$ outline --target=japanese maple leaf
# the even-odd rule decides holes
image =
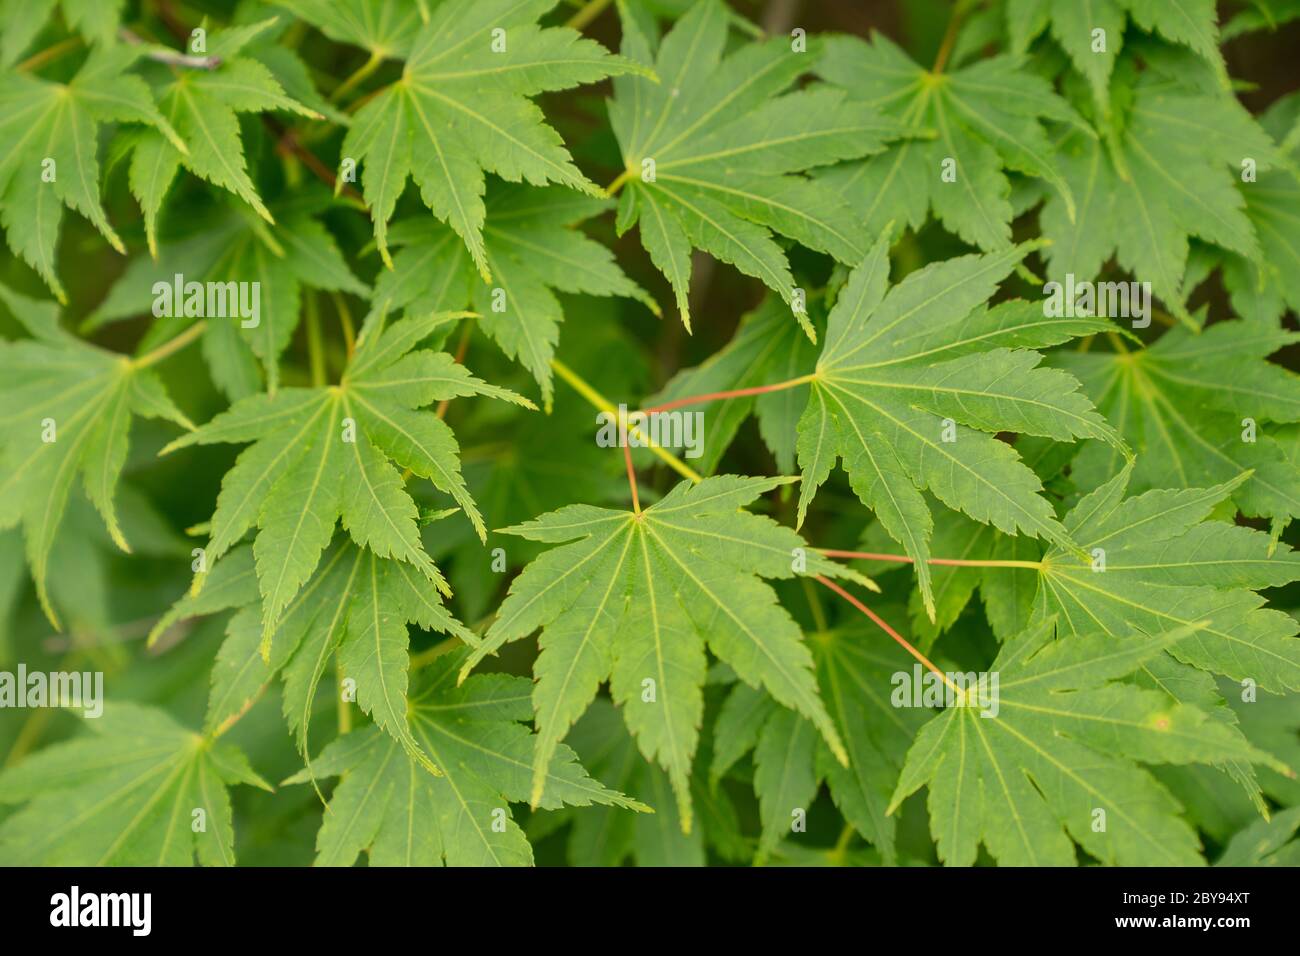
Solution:
[[[84,215],[119,253],[126,249],[110,224],[100,201],[99,125],[108,122],[144,123],[165,147],[179,155],[187,148],[169,122],[160,113],[143,79],[124,72],[137,59],[138,51],[118,46],[96,48],[68,84],[46,81],[24,73],[8,72],[0,75],[0,139],[6,146],[0,161],[0,216],[10,248],[34,269],[62,303],[67,297],[55,271],[55,252],[64,205]]]
[[[928,566],[933,521],[921,492],[927,489],[946,505],[1010,533],[1024,532],[1070,548],[1070,538],[1041,494],[1041,481],[1009,445],[993,436],[1002,431],[1067,440],[1096,437],[1127,451],[1112,427],[1094,410],[1071,375],[1038,366],[1043,356],[1031,350],[1104,328],[1091,318],[1049,318],[1040,303],[1012,301],[989,309],[984,303],[1029,250],[1026,246],[934,263],[914,272],[890,290],[886,235],[851,276],[830,314],[825,344],[813,376],[810,398],[798,425],[798,458],[804,477],[800,492],[799,522],[838,458],[842,459],[855,493],[917,564],[922,595],[932,616],[933,600]]]
[[[275,17],[252,24],[215,31],[206,39],[206,54],[220,62],[210,70],[175,70],[158,92],[160,110],[182,137],[184,148],[153,133],[145,133],[135,141],[129,172],[129,186],[144,210],[146,230],[151,252],[157,255],[156,226],[163,201],[181,166],[197,176],[238,196],[269,223],[274,221],[247,172],[238,114],[283,111],[314,119],[324,118],[287,94],[270,69],[253,55],[242,55],[243,50],[277,22]]]
[[[1125,42],[1125,27],[1129,19],[1142,30],[1191,49],[1209,65],[1223,88],[1227,89],[1229,81],[1221,51],[1215,0],[1090,0],[1086,3],[1061,3],[1050,0],[1007,0],[1006,15],[1012,49],[1024,53],[1032,41],[1046,30],[1064,50],[1077,70],[1087,78],[1097,103],[1105,105],[1110,99],[1110,80]]]
[[[1288,459],[1279,426],[1300,421],[1300,376],[1266,359],[1269,355],[1294,343],[1300,336],[1263,322],[1218,322],[1198,334],[1183,328],[1172,329],[1142,350],[1059,352],[1051,362],[1076,376],[1100,409],[1138,453],[1132,480],[1134,490],[1205,486],[1232,480],[1247,469],[1254,473],[1234,494],[1234,499],[1246,515],[1268,517],[1281,524],[1300,513],[1300,496],[1294,463]],[[1111,448],[1085,447],[1075,463],[1076,479],[1085,487],[1094,487],[1114,475],[1122,463]]]
[[[387,225],[409,177],[415,180],[424,203],[460,236],[484,279],[491,276],[483,240],[485,171],[513,182],[524,180],[536,185],[554,182],[596,195],[598,189],[577,169],[559,137],[529,97],[542,92],[564,89],[641,68],[566,27],[540,28],[534,22],[556,5],[557,0],[451,0],[437,7],[417,35],[406,58],[403,76],[359,110],[343,144],[343,155],[361,166],[364,196],[371,209],[378,249],[388,265]]]
[[[632,59],[654,67],[658,80],[638,76],[617,78],[609,115],[626,165],[626,186],[620,200],[617,223],[620,234],[639,222],[642,245],[671,285],[685,325],[690,325],[688,300],[692,249],[700,249],[758,279],[782,296],[811,335],[785,254],[771,233],[778,233],[849,264],[861,260],[870,242],[859,215],[834,193],[797,172],[880,151],[887,140],[902,134],[901,128],[870,105],[849,102],[842,91],[823,88],[784,92],[800,77],[813,69],[821,47],[815,41],[806,51],[784,37],[748,45],[723,59],[730,13],[720,0],[701,0],[679,19],[655,52],[635,22],[625,17],[623,52]]]
[[[1214,249],[1223,267],[1223,282],[1230,295],[1233,306],[1242,318],[1277,323],[1285,311],[1300,312],[1300,273],[1293,266],[1300,249],[1294,223],[1300,220],[1300,181],[1295,172],[1295,165],[1300,158],[1300,97],[1293,94],[1277,100],[1259,120],[1261,126],[1279,144],[1284,156],[1282,167],[1257,171],[1254,182],[1244,182],[1238,187],[1245,200],[1245,212],[1253,227],[1259,243],[1259,256],[1250,258],[1222,249]]]
[[[188,282],[244,283],[239,295],[256,282],[258,311],[254,320],[238,310],[248,301],[231,297],[228,316],[210,316],[200,341],[214,384],[233,399],[245,398],[265,387],[271,393],[279,388],[281,359],[298,327],[308,289],[348,292],[365,298],[371,290],[352,273],[334,238],[317,215],[329,205],[328,193],[321,191],[284,208],[271,204],[279,220],[273,225],[264,222],[248,208],[232,199],[210,212],[200,231],[165,243],[159,258],[137,257],[82,324],[82,332],[113,322],[154,312],[158,283],[174,291],[178,274]],[[171,294],[172,313],[156,321],[144,343],[162,342],[197,321],[184,315],[185,293]]]
[[[992,252],[1011,244],[1012,188],[1006,169],[1040,178],[1051,185],[1067,212],[1072,214],[1076,192],[1063,177],[1042,120],[1068,124],[1093,137],[1092,131],[1047,81],[1027,71],[1022,58],[1003,56],[982,60],[945,74],[925,70],[889,39],[876,34],[870,43],[853,37],[831,37],[817,68],[818,74],[857,100],[880,108],[909,130],[935,130],[934,139],[907,138],[868,160],[842,164],[820,175],[818,179],[856,209],[865,210],[865,225],[875,235],[890,223],[920,229],[930,209],[948,230],[974,246]]]
[[[1055,196],[1049,196],[1041,212],[1042,235],[1053,243],[1046,249],[1049,277],[1061,282],[1070,273],[1076,281],[1097,279],[1111,256],[1139,282],[1149,282],[1153,294],[1188,326],[1201,324],[1185,308],[1189,237],[1195,237],[1250,260],[1258,259],[1258,233],[1247,214],[1245,198],[1253,184],[1239,183],[1244,158],[1250,158],[1261,172],[1281,166],[1286,160],[1259,125],[1231,95],[1179,84],[1157,73],[1147,73],[1130,86],[1131,106],[1110,121],[1105,139],[1075,135],[1064,140],[1057,160],[1077,200],[1077,210],[1069,209]]]
[[[381,272],[376,282],[369,321],[401,310],[458,310],[472,307],[481,317],[479,327],[532,374],[540,386],[545,407],[553,401],[552,359],[564,314],[556,293],[633,297],[657,312],[657,306],[644,290],[626,276],[608,249],[582,233],[576,226],[607,208],[611,202],[564,189],[509,186],[488,190],[482,250],[493,277],[490,284],[483,281],[465,245],[446,224],[424,217],[398,221],[389,235],[390,245],[403,247],[393,255],[393,270]]]
[[[235,865],[230,786],[242,784],[271,789],[254,771],[241,750],[177,724],[165,711],[109,698],[100,717],[86,721],[90,733],[45,748],[0,773],[0,804],[21,805],[0,824],[0,860],[7,865],[40,866],[189,866],[197,859],[206,866]],[[196,826],[195,811],[203,811],[202,827]]]
[[[842,575],[850,572],[808,551],[798,535],[768,519],[738,510],[764,493],[794,479],[721,476],[679,485],[657,503],[639,513],[581,505],[569,506],[504,531],[539,541],[563,545],[540,556],[515,579],[482,645],[472,652],[462,673],[506,643],[542,629],[533,696],[538,728],[531,799],[535,805],[545,793],[544,772],[557,745],[606,679],[643,754],[666,769],[677,797],[683,827],[689,829],[691,818],[689,775],[701,718],[706,646],[748,683],[765,687],[775,699],[810,718],[839,760],[847,760],[843,745],[817,693],[811,658],[797,627],[762,578],[790,578],[799,573]]]
[[[1195,667],[1240,681],[1250,679],[1263,689],[1277,693],[1300,689],[1300,624],[1289,615],[1263,607],[1266,601],[1254,591],[1300,579],[1300,557],[1283,544],[1273,549],[1269,534],[1207,518],[1213,509],[1228,499],[1246,476],[1208,488],[1160,489],[1125,498],[1134,468],[1127,467],[1077,504],[1064,520],[1066,528],[1088,555],[1087,561],[1053,548],[1042,558],[1035,614],[1055,617],[1062,636],[1102,631],[1116,638],[1198,624],[1197,632],[1170,649],[1175,658]]]
[[[428,773],[373,727],[341,736],[326,747],[311,765],[315,775],[343,777],[332,795],[318,836],[316,865],[350,866],[362,851],[368,851],[370,865],[478,866],[532,865],[532,849],[520,826],[509,817],[508,802],[526,800],[530,792],[533,735],[523,722],[532,718],[529,679],[497,674],[473,676],[458,686],[455,675],[464,653],[435,659],[413,682],[409,717],[415,738],[443,771],[439,777]],[[570,749],[559,744],[546,765],[544,808],[599,805],[645,812],[648,808],[590,778]],[[285,782],[300,783],[311,779],[306,769]]]
[[[1278,765],[1274,757],[1252,746],[1236,728],[1214,719],[1192,705],[1172,703],[1165,694],[1120,681],[1153,657],[1200,636],[1189,627],[1149,634],[1130,632],[1121,637],[1084,632],[1055,642],[1051,620],[1006,643],[989,670],[998,676],[995,712],[986,700],[950,706],[922,728],[910,750],[889,809],[926,784],[931,827],[940,859],[949,865],[972,865],[981,842],[1000,865],[1076,865],[1076,844],[1094,858],[1109,865],[1202,865],[1197,832],[1183,819],[1181,806],[1150,772],[1137,764],[1215,763],[1235,759]]]
[[[379,556],[407,562],[445,594],[448,586],[420,542],[416,507],[396,466],[407,468],[455,498],[482,538],[484,524],[460,474],[459,448],[451,429],[425,405],[459,396],[482,394],[529,406],[528,400],[477,379],[447,354],[412,348],[447,317],[442,313],[404,320],[371,332],[355,350],[338,386],[286,389],[243,399],[202,427],[163,449],[165,453],[194,444],[252,442],[224,477],[212,520],[206,560],[215,561],[257,525],[254,549],[263,601],[263,639],[265,647],[288,604],[316,567],[339,518],[355,543]]]
[[[46,589],[50,554],[76,478],[82,476],[86,495],[101,515],[114,542],[124,551],[131,550],[120,527],[114,498],[127,457],[131,424],[134,416],[166,419],[186,428],[194,427],[172,401],[151,365],[157,354],[138,358],[109,352],[81,340],[59,328],[57,308],[51,303],[28,299],[0,287],[0,296],[33,337],[16,341],[0,341],[0,375],[5,383],[6,402],[0,425],[0,530],[22,524],[28,561],[41,605],[56,628],[61,624]]]
[[[408,698],[410,625],[454,636],[474,647],[480,640],[446,609],[440,596],[411,565],[395,559],[382,558],[340,534],[308,581],[289,603],[268,642],[264,639],[262,601],[258,586],[253,549],[243,544],[233,549],[197,579],[195,588],[175,603],[150,632],[151,644],[179,620],[235,609],[214,664],[205,726],[213,733],[239,717],[277,676],[283,679],[283,714],[304,756],[309,753],[309,725],[318,686],[332,660],[354,685],[356,702],[409,758],[434,775],[442,772],[410,730]]]

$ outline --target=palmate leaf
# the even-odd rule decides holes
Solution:
[[[859,216],[830,191],[796,172],[876,152],[903,130],[871,106],[848,101],[842,92],[823,87],[784,93],[799,77],[813,69],[821,48],[816,41],[800,52],[784,37],[746,46],[723,59],[730,14],[721,0],[701,0],[675,24],[655,53],[635,21],[624,19],[624,55],[654,67],[659,81],[644,77],[616,78],[609,112],[629,178],[620,201],[617,224],[620,234],[639,221],[642,244],[672,287],[683,320],[689,329],[690,252],[696,247],[758,279],[794,306],[794,281],[784,252],[771,233],[777,233],[850,264],[861,260],[870,242]],[[812,335],[804,314],[797,306],[794,314]]]
[[[800,524],[818,487],[825,481],[837,459],[842,459],[855,493],[917,564],[922,596],[932,617],[934,604],[927,562],[933,522],[921,491],[927,489],[946,505],[1012,534],[1024,532],[1070,548],[1070,538],[1041,494],[1041,482],[1010,446],[989,434],[1006,431],[1064,440],[1092,436],[1126,450],[1111,426],[1097,414],[1070,375],[1038,366],[1042,355],[1031,350],[1109,327],[1101,319],[1047,318],[1041,303],[1012,301],[989,309],[984,303],[1027,252],[1026,246],[934,263],[913,273],[888,291],[888,239],[886,235],[851,276],[829,316],[826,342],[816,368],[808,404],[798,424],[798,458],[803,474],[799,505]]]
[[[920,229],[930,208],[947,229],[972,245],[991,252],[1009,246],[1011,239],[1011,183],[1005,169],[1046,180],[1072,216],[1076,192],[1063,176],[1041,120],[1070,124],[1091,136],[1091,130],[1045,80],[1027,71],[1019,58],[1004,56],[984,60],[943,75],[925,70],[886,37],[876,35],[870,43],[851,37],[830,38],[816,71],[823,79],[847,91],[848,96],[882,110],[909,130],[935,130],[934,139],[909,138],[866,160],[837,166],[819,176],[819,180],[857,210],[865,210],[866,227],[875,235],[890,223]],[[955,179],[945,177],[947,163]]]
[[[25,805],[0,824],[0,860],[6,865],[41,866],[127,866],[192,865],[196,856],[202,865],[234,865],[235,859],[229,786],[243,784],[272,789],[254,771],[240,750],[184,728],[161,710],[132,703],[108,700],[101,717],[86,721],[91,733],[46,748],[0,774],[0,803]],[[194,810],[203,810],[203,828],[196,828]]]
[[[533,736],[522,722],[531,719],[530,680],[504,675],[475,675],[457,686],[456,675],[464,653],[438,658],[414,680],[410,701],[412,734],[443,772],[436,778],[415,763],[390,739],[370,728],[341,736],[326,747],[311,766],[316,775],[343,777],[334,791],[317,838],[317,865],[350,865],[365,850],[371,866],[472,866],[532,865],[532,849],[519,825],[509,818],[508,803],[526,800],[529,795]],[[570,749],[560,744],[546,767],[544,809],[597,804],[644,812],[650,809],[590,778]],[[292,776],[286,783],[307,782],[308,770]]]
[[[1077,211],[1068,209],[1057,196],[1049,196],[1041,214],[1042,234],[1053,243],[1046,249],[1050,277],[1062,282],[1069,273],[1078,281],[1096,279],[1111,255],[1140,282],[1150,282],[1152,293],[1189,326],[1198,324],[1185,307],[1184,275],[1187,267],[1189,237],[1193,236],[1251,260],[1259,257],[1256,230],[1247,214],[1243,194],[1259,184],[1236,184],[1247,156],[1263,171],[1283,165],[1284,158],[1261,127],[1229,93],[1210,94],[1155,75],[1145,75],[1133,87],[1125,124],[1108,142],[1076,135],[1062,143],[1058,163],[1077,200]]]
[[[1106,865],[1203,865],[1196,831],[1181,818],[1179,803],[1138,763],[1179,764],[1242,760],[1277,764],[1273,757],[1251,746],[1236,728],[1213,719],[1193,706],[1171,702],[1163,693],[1116,682],[1161,653],[1199,635],[1193,628],[1117,637],[1081,633],[1053,642],[1051,620],[1008,642],[990,668],[998,676],[997,713],[976,704],[952,706],[923,727],[910,750],[890,808],[926,784],[932,829],[940,859],[949,865],[972,865],[981,842],[1001,865],[1076,865],[1078,847]]]
[[[96,48],[68,84],[44,81],[24,73],[0,73],[0,139],[6,146],[0,161],[0,216],[10,248],[35,270],[62,303],[67,297],[55,271],[55,252],[64,205],[84,215],[119,253],[126,250],[107,218],[100,199],[98,149],[99,125],[106,122],[144,123],[153,128],[146,132],[178,155],[187,147],[160,113],[143,79],[124,72],[138,58],[135,49],[119,47]]]
[[[1300,143],[1294,131],[1300,128],[1300,96],[1292,94],[1277,100],[1259,120],[1261,126],[1277,142],[1290,149],[1286,157],[1293,167],[1258,172],[1256,182],[1242,184],[1240,188],[1245,200],[1245,211],[1259,240],[1259,256],[1253,260],[1225,250],[1216,250],[1223,267],[1223,282],[1230,294],[1233,307],[1242,318],[1276,324],[1285,311],[1300,311],[1300,231],[1300,181],[1293,170],[1295,161],[1300,160]]]
[[[393,269],[378,275],[367,324],[404,308],[409,311],[473,309],[480,314],[479,326],[510,356],[524,365],[540,385],[544,405],[550,407],[553,397],[553,374],[551,364],[564,311],[555,293],[631,297],[658,311],[654,301],[622,271],[610,251],[575,227],[610,206],[608,201],[557,188],[510,186],[488,190],[482,250],[493,277],[490,284],[483,281],[465,245],[447,225],[425,217],[398,221],[389,234],[389,245],[403,247],[393,255]]]
[[[214,734],[241,715],[275,677],[283,676],[283,715],[304,757],[309,753],[309,726],[318,687],[332,660],[355,685],[356,703],[414,761],[435,774],[442,772],[412,735],[408,713],[409,625],[451,635],[474,647],[480,641],[443,606],[441,597],[408,563],[379,557],[341,536],[325,554],[318,569],[288,605],[267,646],[263,641],[262,612],[252,547],[242,545],[231,550],[196,582],[198,586],[174,604],[150,632],[151,644],[179,620],[235,609],[213,668],[205,727]]]
[[[1062,522],[1087,559],[1053,546],[1043,555],[1035,543],[1008,537],[958,517],[943,533],[944,555],[970,560],[1009,559],[1029,562],[1025,568],[942,567],[933,571],[939,603],[938,631],[950,627],[979,586],[996,636],[1004,642],[1012,639],[1013,624],[1054,615],[1060,635],[1104,632],[1118,639],[1136,631],[1152,634],[1200,622],[1200,630],[1173,649],[1174,656],[1190,665],[1240,681],[1249,678],[1264,690],[1279,694],[1300,685],[1300,627],[1292,616],[1267,608],[1256,591],[1300,580],[1300,555],[1263,532],[1225,522],[1224,502],[1235,500],[1250,477],[1246,474],[1209,488],[1159,489],[1124,498],[1141,466],[1139,459],[1077,503]],[[1182,675],[1182,682],[1202,682],[1194,675]],[[1206,699],[1222,702],[1211,686]],[[1146,676],[1156,679],[1148,664]]]
[[[1274,551],[1267,533],[1204,518],[1235,492],[1245,475],[1215,487],[1149,491],[1131,498],[1124,497],[1133,470],[1128,466],[1108,482],[1081,500],[1063,521],[1071,536],[1090,555],[1087,561],[1053,548],[1044,556],[1034,614],[1055,617],[1062,636],[1102,631],[1119,640],[1136,631],[1151,634],[1200,622],[1200,630],[1171,649],[1173,656],[1187,664],[1240,681],[1249,679],[1273,694],[1300,689],[1300,624],[1289,615],[1263,607],[1265,600],[1254,591],[1300,580],[1300,556],[1283,544]]]
[[[1060,3],[1053,0],[1009,0],[1005,8],[1012,49],[1023,54],[1035,38],[1050,28],[1050,35],[1065,51],[1078,71],[1087,78],[1097,103],[1105,106],[1110,100],[1110,79],[1125,41],[1125,22],[1130,21],[1140,29],[1189,48],[1208,63],[1225,89],[1229,84],[1220,44],[1215,0],[1090,0],[1086,3]],[[1104,31],[1103,44],[1099,49],[1096,30]]]
[[[331,654],[336,650],[339,669],[356,683],[357,704],[415,760],[436,773],[439,767],[411,733],[408,699],[408,624],[454,636],[471,645],[479,640],[444,608],[438,595],[407,565],[349,545],[340,547],[303,591],[302,600],[290,605],[273,647],[272,666],[277,653],[292,653],[284,669],[285,688],[284,711],[291,728],[298,734],[302,751],[307,753],[308,737],[307,725],[315,692]]]
[[[578,170],[558,136],[529,97],[542,92],[565,89],[640,68],[567,28],[539,28],[534,22],[556,5],[557,0],[450,0],[435,9],[413,43],[401,78],[359,110],[343,144],[343,156],[355,159],[361,167],[364,198],[371,209],[378,249],[388,265],[387,225],[409,176],[416,181],[424,204],[461,237],[482,277],[492,277],[483,240],[485,171],[512,182],[557,183],[596,195],[598,189]]]
[[[1232,496],[1244,514],[1268,517],[1282,524],[1300,513],[1300,490],[1294,465],[1279,438],[1279,425],[1300,421],[1300,376],[1266,359],[1300,338],[1269,324],[1235,321],[1216,323],[1198,335],[1182,328],[1171,329],[1152,345],[1139,351],[1097,352],[1063,351],[1052,356],[1052,363],[1076,375],[1093,401],[1138,453],[1132,480],[1133,490],[1205,486],[1230,481],[1248,469],[1254,473]],[[1113,449],[1091,445],[1076,458],[1075,477],[1083,487],[1094,487],[1115,474],[1122,463]]]
[[[338,386],[282,389],[274,395],[258,394],[242,400],[204,426],[164,448],[164,453],[195,444],[253,442],[225,475],[213,517],[206,559],[215,561],[257,525],[254,549],[263,601],[263,647],[266,654],[274,628],[294,596],[314,571],[339,519],[354,541],[380,558],[391,557],[410,565],[446,595],[450,589],[419,540],[416,504],[405,489],[396,465],[426,479],[458,501],[481,538],[486,534],[482,520],[461,476],[458,445],[450,428],[426,406],[432,402],[481,393],[529,407],[531,403],[508,390],[482,382],[446,354],[412,348],[448,317],[444,313],[409,318],[372,332],[355,351]]]
[[[0,416],[0,530],[22,524],[28,561],[41,605],[56,628],[61,625],[46,588],[50,554],[77,475],[82,477],[86,495],[98,510],[114,542],[124,551],[131,550],[119,526],[115,501],[118,483],[127,458],[131,423],[134,416],[166,419],[186,428],[194,427],[170,399],[158,374],[128,356],[104,351],[59,329],[55,306],[1,290],[6,303],[34,338],[17,341],[0,341],[0,376],[5,382],[5,407]]]
[[[546,784],[543,773],[558,742],[590,703],[605,679],[645,757],[664,766],[672,782],[684,829],[692,823],[689,778],[702,712],[706,645],[747,683],[766,688],[775,699],[809,718],[842,762],[846,751],[817,693],[810,656],[796,625],[761,578],[793,578],[800,555],[806,555],[806,573],[840,576],[852,573],[809,552],[798,535],[768,519],[738,510],[761,494],[793,480],[719,476],[692,486],[684,482],[642,513],[572,505],[505,531],[538,541],[563,545],[535,560],[514,581],[482,645],[472,652],[462,673],[506,643],[542,629],[534,695],[538,734],[531,802],[541,800]]]
[[[252,55],[240,55],[244,48],[276,23],[275,17],[250,25],[214,31],[206,42],[207,55],[220,58],[220,65],[210,70],[176,70],[158,92],[161,112],[180,134],[185,150],[153,133],[142,134],[135,145],[129,173],[130,188],[144,210],[149,246],[156,256],[156,221],[165,197],[182,165],[195,175],[238,196],[268,222],[274,222],[247,172],[238,114],[283,111],[318,120],[324,117],[288,96],[269,68]]]
[[[202,338],[203,351],[214,383],[229,396],[239,400],[261,390],[263,378],[270,393],[279,388],[281,358],[299,325],[305,288],[345,292],[366,297],[371,290],[353,274],[330,232],[315,214],[327,203],[327,193],[284,208],[272,203],[278,221],[272,226],[233,200],[211,213],[200,233],[166,244],[159,258],[137,257],[82,325],[83,331],[153,311],[161,284],[174,290],[177,274],[185,282],[217,282],[227,289],[227,316],[211,316]],[[185,315],[186,293],[171,294],[172,316],[155,323],[144,343],[162,342],[194,322]],[[258,283],[256,324],[238,311],[250,283]]]

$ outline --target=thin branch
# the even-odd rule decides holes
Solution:
[[[932,662],[886,622],[850,593],[838,584],[823,576],[817,575],[814,579],[845,599],[884,631],[918,661],[935,674],[951,689],[961,697],[962,692],[949,677],[937,668]]]
[[[143,55],[149,59],[175,67],[192,69],[213,70],[220,66],[223,62],[220,56],[198,56],[181,53],[157,46],[149,44],[128,28],[123,27],[118,30],[119,38],[131,45],[144,45],[148,46]]]
[[[684,406],[734,398],[763,394],[792,388],[811,382],[817,377],[814,373],[778,383],[703,394],[683,398],[641,409],[642,414],[666,411]]]
[[[462,364],[468,348],[472,331],[472,323],[465,319],[463,328],[454,357],[455,364]],[[444,399],[439,404],[436,411],[436,416],[440,419],[444,419],[451,399]]]
[[[606,196],[612,198],[633,175],[633,171],[629,169],[625,169],[618,177],[605,187],[604,191]]]
[[[763,15],[761,25],[764,32],[770,36],[782,35],[788,32],[794,24],[795,19],[798,14],[801,0],[770,0],[768,5]]]
[[[331,297],[337,311],[345,340],[347,355],[350,359],[355,349],[356,339],[351,314],[341,294],[337,292],[332,292]]]
[[[628,480],[630,489],[634,513],[638,516],[641,514],[638,489],[632,459],[630,446],[625,443],[623,448]]]
[[[282,155],[290,154],[296,157],[319,179],[351,200],[362,210],[367,210],[363,197],[347,183],[338,188],[336,174],[318,157],[298,140],[296,133],[292,129],[282,126],[268,115],[262,114],[263,124],[277,136],[276,150]]]
[[[1015,560],[929,558],[926,563],[933,565],[964,567],[989,567],[1016,568],[1040,570],[1044,567],[1042,562]],[[915,563],[915,559],[910,556],[882,553],[850,551],[831,549],[816,549],[818,553],[827,557],[847,559],[884,561],[904,563]]]
[[[13,67],[18,72],[28,72],[36,69],[60,57],[66,53],[80,46],[82,41],[80,36],[76,35],[59,42],[37,53]]]
[[[374,50],[366,62],[334,89],[330,96],[331,101],[338,103],[344,95],[375,72],[384,61],[384,57]]]
[[[138,369],[147,367],[164,359],[189,344],[200,336],[206,328],[207,324],[206,320],[201,320],[172,339],[143,355],[130,360],[132,365]]]
[[[210,742],[216,740],[222,736],[249,712],[260,699],[272,682],[268,680],[250,697],[244,703],[240,710],[224,719],[207,737]]]
[[[618,409],[569,367],[557,359],[552,359],[551,365],[558,375],[570,385],[584,398],[597,409],[613,416],[618,416]],[[654,443],[637,426],[629,426],[629,433],[634,435],[654,454],[684,477],[694,482],[702,481],[703,477],[670,452]]]
[[[936,74],[942,73],[950,56],[958,34],[961,23],[969,9],[974,4],[969,0],[957,0],[950,16],[947,27],[935,60],[931,73]]]
[[[582,30],[605,10],[611,0],[589,0],[565,22],[565,26],[575,30]]]

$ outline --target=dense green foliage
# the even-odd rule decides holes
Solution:
[[[1293,43],[1300,5],[1286,0],[916,0],[888,5],[890,29],[871,30],[859,4],[668,0],[102,0],[0,0],[0,607],[0,864],[847,865],[1300,865],[1300,553],[1300,379],[1295,372],[1300,264],[1300,93],[1272,90],[1235,51]],[[25,676],[77,673],[90,682],[78,700],[33,695]],[[102,714],[86,696],[102,675]]]

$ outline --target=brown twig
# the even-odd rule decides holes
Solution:
[[[149,59],[172,66],[192,69],[213,70],[220,66],[223,62],[220,56],[195,56],[152,46],[143,53]],[[124,27],[119,29],[119,37],[125,42],[131,45],[145,45],[146,41],[129,29]]]

